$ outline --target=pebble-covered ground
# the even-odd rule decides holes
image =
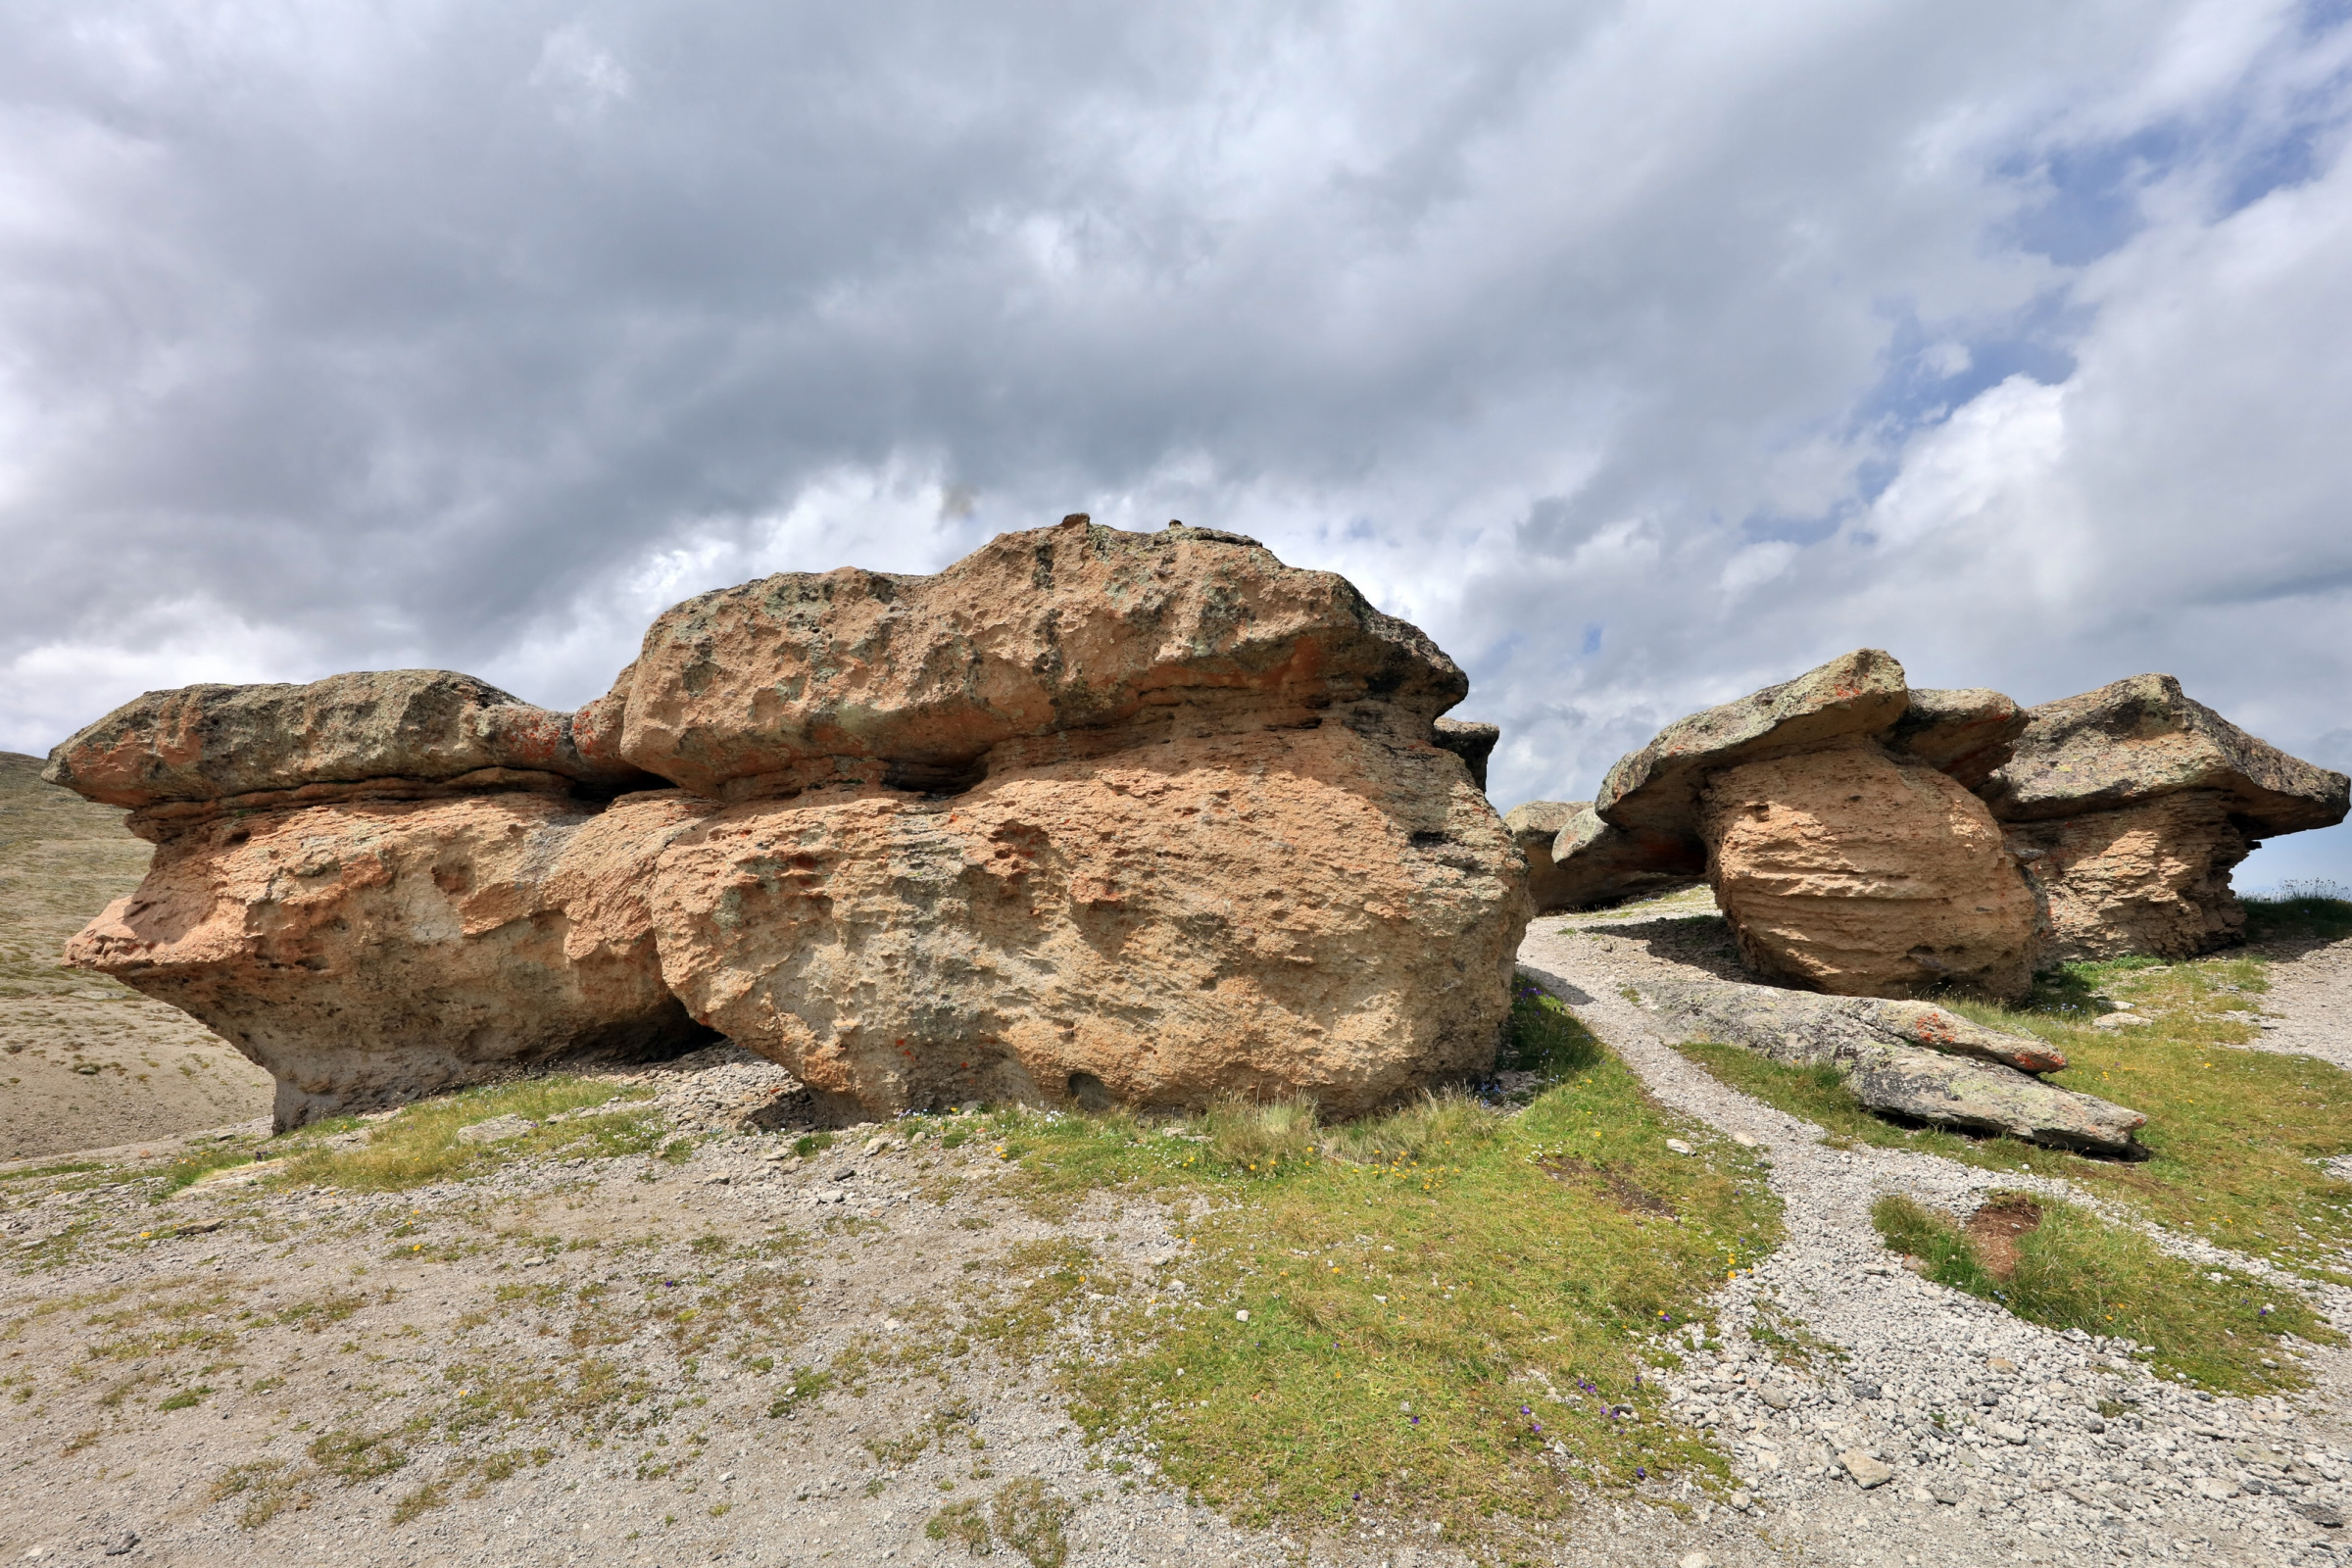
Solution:
[[[1321,1562],[1432,1568],[1464,1560],[1398,1528],[1309,1542],[1237,1530],[1084,1445],[1058,1401],[1051,1367],[1084,1333],[1052,1329],[1037,1303],[1082,1276],[1084,1301],[1140,1292],[1184,1310],[1185,1252],[1167,1212],[1101,1198],[1051,1220],[1008,1196],[990,1147],[907,1138],[906,1125],[857,1129],[806,1159],[785,1132],[711,1138],[686,1155],[517,1160],[478,1179],[385,1195],[271,1186],[235,1167],[158,1203],[154,1184],[56,1194],[25,1183],[0,1216],[10,1274],[0,1278],[0,1559],[91,1564],[915,1564],[976,1561],[941,1511],[997,1519],[992,1560],[1118,1565]],[[2031,1184],[1908,1152],[1824,1148],[1818,1130],[1729,1090],[1667,1048],[1619,989],[1653,965],[1712,962],[1621,933],[1585,934],[1544,919],[1522,952],[1668,1105],[1768,1150],[1788,1231],[1784,1249],[1721,1293],[1723,1358],[1692,1350],[1667,1379],[1682,1418],[1710,1427],[1734,1459],[1741,1491],[1684,1512],[1599,1503],[1555,1549],[1561,1565],[2338,1562],[2347,1486],[2347,1351],[2312,1350],[2318,1390],[2295,1400],[2204,1398],[2133,1369],[2112,1346],[2051,1334],[1895,1268],[1868,1220],[1874,1198],[1894,1190],[1960,1211],[1990,1186]],[[669,1134],[721,1132],[787,1083],[778,1070],[722,1048],[642,1075]],[[2341,986],[2282,977],[2264,1006],[2286,1017],[2343,1004]],[[1756,1322],[1821,1354],[1771,1357],[1741,1330]],[[2352,1328],[2352,1298],[2335,1291],[2325,1305]],[[2335,949],[2314,972],[2352,976]]]

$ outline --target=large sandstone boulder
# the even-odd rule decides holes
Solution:
[[[147,693],[77,733],[53,752],[44,777],[103,804],[140,808],[163,802],[208,802],[310,787],[313,799],[350,792],[334,788],[391,780],[413,785],[534,784],[559,790],[576,782],[608,792],[658,782],[617,759],[591,762],[572,743],[572,715],[538,709],[470,676],[433,669],[341,674],[305,685],[204,685]]]
[[[1468,691],[1463,673],[1415,627],[1376,611],[1340,575],[1288,567],[1251,539],[1175,524],[1154,535],[1110,530],[1075,514],[1059,527],[1001,536],[930,578],[858,570],[782,574],[684,602],[654,622],[638,659],[605,704],[622,710],[621,754],[635,765],[707,795],[731,800],[785,796],[809,786],[859,781],[927,792],[966,789],[996,766],[1234,729],[1311,725],[1342,714],[1408,743],[1433,744],[1435,718]]]
[[[133,816],[133,825],[161,841],[146,880],[74,938],[65,956],[191,1013],[275,1076],[280,1130],[325,1114],[365,1109],[552,1060],[668,1055],[710,1038],[663,984],[646,894],[660,849],[710,808],[677,792],[626,796],[608,808],[544,793],[509,792],[417,801],[352,801],[190,819]]]
[[[663,856],[654,891],[665,978],[699,1018],[786,1066],[838,1109],[872,1113],[971,1099],[1197,1106],[1216,1095],[1311,1095],[1333,1114],[1354,1114],[1492,1061],[1526,906],[1504,828],[1451,756],[1392,746],[1335,723],[1307,733],[1256,729],[1141,745],[1099,759],[1005,771],[954,798],[932,799],[869,785],[728,807]]]
[[[1858,737],[1830,749],[1741,763],[1710,774],[1703,789],[1701,830],[1710,852],[1708,875],[1743,958],[1753,971],[1832,994],[1895,998],[1949,987],[2000,998],[2018,998],[2031,988],[2035,956],[2035,903],[1984,804],[1943,773]]]
[[[1471,775],[1492,726],[1436,727],[1467,682],[1420,632],[1374,610],[1341,577],[1288,567],[1252,541],[1200,528],[1130,535],[1071,517],[1059,528],[1004,536],[937,575],[790,574],[691,601],[662,616],[613,690],[572,715],[547,714],[466,677],[412,671],[275,688],[198,688],[144,697],[59,749],[54,775],[85,794],[125,805],[160,849],[146,885],[76,938],[70,956],[194,1012],[279,1077],[281,1124],[576,1055],[663,1053],[718,1028],[792,1067],[837,1111],[870,1114],[968,1097],[1199,1105],[1221,1094],[1313,1094],[1340,1114],[1490,1063],[1508,1010],[1510,961],[1528,915],[1522,861]],[[604,800],[648,769],[687,787]]]
[[[2230,871],[2264,837],[2334,825],[2347,815],[2347,776],[2302,761],[2252,736],[2184,695],[2175,677],[2150,673],[2031,710],[2009,759],[1982,790],[2042,904],[2050,958],[2101,958],[2135,953],[2184,958],[2238,939],[2246,916],[2229,882]]]

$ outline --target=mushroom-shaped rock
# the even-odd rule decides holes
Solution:
[[[850,781],[935,792],[968,788],[992,769],[1083,755],[1097,737],[1113,746],[1250,726],[1376,725],[1402,743],[1430,745],[1436,717],[1468,691],[1462,671],[1418,629],[1377,611],[1342,576],[1287,566],[1267,549],[1239,535],[1177,525],[1151,535],[1099,527],[1078,514],[1057,527],[1003,535],[932,577],[855,570],[783,574],[691,599],[659,616],[621,686],[600,708],[600,724],[621,713],[621,754],[633,764],[704,794],[725,799],[780,798],[811,786]]]
[[[1620,760],[1610,770],[1592,807],[1601,819],[1622,828],[1695,837],[1699,830],[1700,795],[1707,773],[1742,762],[1795,751],[1811,750],[1851,737],[1877,735],[1892,727],[1906,711],[1907,694],[1903,669],[1889,654],[1862,648],[1794,678],[1669,724],[1645,747]]]
[[[1435,722],[1434,744],[1461,758],[1477,787],[1483,792],[1487,787],[1489,760],[1501,735],[1498,726],[1489,723],[1441,717]]]
[[[574,783],[609,792],[658,782],[618,760],[591,762],[572,743],[572,715],[535,708],[476,678],[447,671],[406,669],[341,674],[304,685],[200,685],[144,694],[82,730],[53,751],[44,778],[103,804],[135,808],[166,802],[218,802],[257,794],[310,788],[314,799],[387,779],[424,785],[565,788]]]
[[[1997,825],[1982,802],[1941,771],[1858,738],[1831,748],[1743,763],[1708,776],[1701,826],[1710,852],[1708,873],[1743,958],[1752,970],[1837,995],[1897,997],[1949,987],[2006,999],[2030,990],[2035,956],[2035,903]]]
[[[1905,712],[1884,739],[1891,752],[1926,762],[1970,789],[1977,789],[2010,759],[2014,743],[2028,723],[2027,715],[2011,698],[1987,689],[1911,689]]]
[[[2010,759],[1982,789],[2042,905],[2049,957],[2096,959],[2135,953],[2182,958],[2234,941],[2243,930],[2245,912],[2230,887],[2230,870],[2266,837],[2333,825],[2346,816],[2348,777],[2300,760],[2240,729],[2186,695],[2170,675],[2150,673],[2031,710]]]

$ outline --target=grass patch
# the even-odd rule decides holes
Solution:
[[[1700,1312],[1713,1286],[1774,1245],[1779,1213],[1753,1156],[1670,1118],[1606,1049],[1567,1035],[1585,1064],[1511,1116],[1457,1096],[1431,1096],[1388,1117],[1326,1129],[1296,1103],[1250,1108],[1230,1103],[1175,1129],[1151,1129],[1128,1117],[1004,1111],[991,1118],[1017,1191],[1111,1190],[1210,1200],[1180,1269],[1124,1295],[1083,1255],[1029,1258],[1005,1333],[1045,1341],[1084,1314],[1111,1357],[1066,1362],[1074,1415],[1092,1439],[1155,1457],[1161,1476],[1246,1524],[1323,1529],[1361,1515],[1435,1517],[1446,1543],[1511,1538],[1528,1524],[1572,1513],[1592,1489],[1651,1492],[1683,1479],[1729,1486],[1722,1456],[1663,1417],[1658,1389],[1639,1377],[1656,1336]],[[1665,1150],[1676,1134],[1701,1146],[1694,1158]],[[996,1322],[980,1321],[974,1338],[999,1338]]]
[[[2071,1066],[2048,1081],[2132,1106],[2151,1118],[2138,1136],[2151,1157],[2124,1163],[2011,1141],[1897,1127],[1865,1110],[1834,1069],[1788,1067],[1734,1047],[1692,1042],[1676,1048],[1726,1083],[1853,1143],[1918,1150],[1983,1168],[2062,1178],[2160,1223],[2319,1279],[2352,1285],[2352,1185],[2330,1178],[2321,1162],[2352,1152],[2352,1074],[2312,1057],[2235,1049],[2259,1033],[2246,1017],[2267,988],[2264,963],[2240,956],[2170,964],[2146,958],[2073,964],[2039,982],[2031,1002],[2016,1010],[1972,1002],[1946,1002],[1952,1009],[1990,1026],[2041,1037],[2066,1053]],[[2147,1027],[2103,1032],[2089,1025],[2112,1000],[2155,1021]]]
[[[960,1543],[973,1555],[991,1556],[1000,1543],[1026,1557],[1034,1568],[1063,1568],[1069,1554],[1065,1528],[1074,1515],[1074,1507],[1033,1477],[1007,1483],[999,1489],[990,1507],[972,1498],[943,1507],[926,1523],[925,1534],[930,1540]]]
[[[1873,1208],[1873,1222],[1891,1250],[1923,1260],[1925,1278],[2002,1305],[2018,1316],[2059,1331],[2071,1329],[2136,1340],[2156,1371],[2208,1389],[2236,1395],[2304,1389],[2311,1379],[2286,1353],[2280,1336],[2291,1334],[2313,1343],[2336,1343],[2340,1338],[2300,1295],[2170,1256],[2139,1233],[2106,1222],[2079,1206],[2025,1195],[1995,1193],[1978,1218],[2026,1214],[2028,1221],[1965,1229],[1952,1218],[1897,1194],[1884,1198]]]
[[[662,1128],[651,1110],[620,1110],[550,1123],[548,1117],[651,1098],[651,1091],[573,1075],[551,1075],[509,1084],[470,1089],[414,1103],[371,1128],[366,1145],[346,1150],[327,1147],[333,1123],[298,1134],[284,1169],[273,1180],[284,1185],[316,1184],[364,1191],[397,1191],[476,1174],[520,1158],[580,1155],[606,1157],[646,1153],[660,1146]],[[465,1127],[510,1114],[540,1124],[519,1136],[494,1143],[468,1144],[458,1137]]]
[[[2251,942],[2289,940],[2334,941],[2352,935],[2352,891],[2329,880],[2291,881],[2270,891],[2244,896],[2243,903],[2247,918],[2245,937]]]

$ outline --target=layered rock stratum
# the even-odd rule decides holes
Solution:
[[[1510,962],[1528,914],[1524,863],[1471,773],[1494,742],[1491,725],[1437,726],[1468,683],[1444,652],[1334,574],[1288,567],[1255,542],[1207,528],[1128,534],[1073,516],[1057,527],[1003,536],[933,577],[844,570],[783,574],[687,601],[659,618],[612,690],[572,715],[540,710],[466,676],[425,670],[340,676],[306,687],[195,687],[141,697],[58,748],[49,776],[91,798],[133,808],[131,826],[159,846],[147,881],[74,940],[70,957],[190,1011],[275,1075],[281,1126],[571,1056],[670,1054],[720,1032],[785,1065],[838,1114],[871,1114],[966,1098],[1195,1106],[1221,1095],[1308,1095],[1343,1115],[1491,1062],[1508,1004]]]

